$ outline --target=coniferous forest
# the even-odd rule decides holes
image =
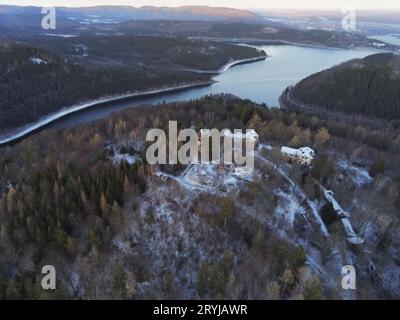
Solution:
[[[192,298],[217,299],[223,298],[242,299],[248,298],[273,299],[334,299],[340,297],[340,290],[327,286],[309,265],[309,249],[320,251],[326,268],[331,264],[331,239],[339,243],[341,250],[349,250],[339,221],[332,219],[326,220],[332,237],[327,239],[307,229],[300,215],[295,218],[291,236],[307,239],[311,247],[304,247],[278,235],[275,228],[285,228],[276,213],[286,201],[285,195],[291,192],[276,167],[257,162],[256,167],[259,177],[232,190],[220,189],[215,193],[187,189],[172,180],[162,181],[154,174],[160,169],[178,176],[184,167],[177,165],[169,168],[149,166],[146,162],[144,136],[147,128],[157,127],[166,130],[170,119],[177,119],[180,128],[256,128],[260,135],[260,143],[274,145],[268,158],[283,168],[286,162],[279,154],[279,146],[284,144],[292,146],[311,145],[318,149],[319,155],[311,171],[293,168],[291,177],[312,201],[322,201],[323,197],[315,187],[316,183],[328,184],[345,203],[354,197],[364,202],[363,210],[352,209],[352,220],[359,231],[368,223],[376,223],[378,237],[369,244],[377,262],[391,261],[390,253],[398,245],[396,209],[400,203],[396,148],[400,147],[399,142],[387,136],[387,150],[380,150],[359,134],[364,128],[357,128],[308,116],[272,109],[230,96],[211,96],[200,100],[158,106],[150,109],[145,106],[117,113],[110,118],[68,129],[49,130],[27,139],[14,147],[1,148],[0,157],[0,299],[83,298],[106,299]],[[362,159],[376,182],[356,189],[351,176],[337,178],[348,173],[338,165],[338,159],[332,157],[332,150],[351,159]],[[392,297],[392,293],[369,279],[368,267],[359,281],[362,285],[361,298]],[[59,276],[56,291],[42,291],[40,285],[40,267],[46,264],[56,265]],[[386,203],[385,211],[373,214],[376,201]],[[361,269],[365,267],[363,253],[355,251]],[[315,231],[319,226],[309,217],[308,222]],[[324,207],[320,210],[323,217],[330,209]]]
[[[387,54],[378,54],[369,56],[363,59],[354,60],[310,76],[299,83],[295,86],[292,92],[292,97],[306,104],[324,109],[351,114],[355,114],[386,119],[400,119],[400,57],[389,53]]]
[[[251,48],[173,38],[151,37],[84,37],[70,41],[64,39],[63,41],[51,40],[37,44],[41,49],[33,47],[8,43],[0,43],[0,133],[6,133],[12,129],[28,124],[65,107],[99,98],[186,84],[206,82],[210,80],[210,76],[194,72],[184,72],[185,68],[204,70],[216,70],[224,64],[234,60],[257,57],[265,54]]]
[[[284,13],[201,6],[165,7],[102,6],[79,8],[47,8],[0,5],[0,300],[68,299],[75,300],[360,300],[400,299],[400,56],[400,46],[378,39],[392,29],[391,40],[399,40],[395,13],[357,13],[357,30],[348,30],[342,22],[354,22],[352,9],[344,17],[339,13],[291,11]],[[203,162],[204,143],[218,159]],[[294,82],[324,67],[345,61],[351,57],[366,57],[351,60]],[[56,22],[57,27],[42,22]]]

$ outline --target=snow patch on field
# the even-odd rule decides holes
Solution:
[[[253,181],[257,175],[254,171],[241,166],[229,165],[201,164],[197,165],[194,165],[191,170],[187,173],[186,178],[192,181],[216,190],[231,190],[238,189],[239,184],[243,181]]]
[[[59,33],[59,34],[50,33],[46,33],[46,36],[56,37],[65,38],[72,38],[77,37],[77,35],[69,34],[63,34]]]
[[[248,170],[244,167],[232,165],[206,164],[199,163],[187,166],[187,167],[180,176],[176,176],[162,172],[157,172],[155,175],[165,182],[167,178],[174,180],[188,190],[199,190],[214,194],[227,191],[238,190],[240,184],[246,181],[252,181],[260,175],[252,170]]]
[[[265,149],[269,151],[271,151],[273,149],[272,145],[268,144],[259,144],[259,148],[260,150]]]
[[[338,161],[338,164],[342,170],[343,170],[348,174],[350,178],[357,186],[361,186],[369,183],[373,181],[373,179],[369,174],[367,169],[352,165],[348,161],[342,159],[342,160]]]
[[[297,214],[305,211],[303,207],[299,204],[295,195],[286,193],[281,190],[275,193],[278,195],[279,199],[279,204],[275,212],[277,217],[283,217],[288,223],[292,228],[295,220],[296,213]]]
[[[36,57],[32,57],[31,56],[30,61],[33,63],[38,65],[43,64],[48,64],[48,62],[40,58]]]
[[[114,164],[118,164],[122,162],[122,161],[126,161],[127,163],[131,165],[136,163],[136,162],[140,160],[140,157],[136,155],[133,156],[129,154],[120,154],[116,153],[112,158],[112,160]]]

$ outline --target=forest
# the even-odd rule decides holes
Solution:
[[[371,46],[371,40],[360,34],[341,31],[315,30],[302,30],[288,27],[281,24],[266,22],[264,24],[255,22],[250,23],[230,21],[220,22],[196,21],[164,21],[156,20],[152,21],[132,20],[117,25],[116,28],[125,34],[133,35],[137,34],[179,36],[191,37],[229,39],[234,40],[246,39],[248,41],[254,41],[259,43],[271,41],[284,41],[308,45],[323,46],[341,48],[349,48],[358,46],[362,46],[366,47]],[[393,48],[398,48],[394,45]]]
[[[273,167],[268,171],[269,183],[253,182],[224,196],[192,191],[188,193],[172,184],[169,194],[167,185],[161,183],[153,176],[155,168],[146,164],[143,147],[146,128],[166,128],[170,119],[176,119],[181,128],[255,128],[261,134],[261,142],[289,146],[313,145],[321,155],[307,178],[299,173],[299,183],[311,197],[318,197],[309,179],[335,184],[335,166],[328,149],[336,148],[364,161],[377,181],[376,195],[386,206],[385,215],[390,215],[391,225],[383,221],[377,244],[380,260],[389,256],[390,241],[396,246],[392,233],[398,222],[392,215],[393,209],[400,206],[399,187],[398,157],[390,152],[400,144],[390,140],[387,152],[380,151],[359,138],[361,128],[355,129],[313,117],[272,109],[230,96],[221,95],[188,102],[157,106],[150,110],[144,106],[115,114],[110,118],[68,129],[48,130],[31,137],[13,147],[2,148],[0,155],[0,279],[0,298],[15,299],[83,298],[124,299],[172,298],[311,299],[338,298],[338,292],[325,286],[317,276],[309,275],[304,248],[276,235],[271,225],[260,222],[274,220],[272,213],[278,202],[277,191],[284,186]],[[40,290],[40,266],[48,263],[55,265],[60,275],[55,293]],[[363,285],[362,298],[387,295],[367,277],[360,281]],[[142,160],[133,163],[113,160],[116,154],[132,154]],[[327,244],[318,237],[312,239],[329,256]],[[165,217],[158,212],[166,206],[171,208],[174,217]],[[345,196],[355,191],[348,185],[339,184]],[[168,170],[179,173],[182,169],[179,165]],[[363,213],[371,213],[369,207]],[[249,205],[249,210],[240,210]],[[260,221],[255,216],[265,217]]]
[[[386,54],[375,54],[362,59],[353,60],[332,68],[310,76],[297,84],[291,92],[293,98],[305,104],[330,111],[380,118],[388,120],[400,120],[400,80],[399,75],[400,58],[390,53]]]
[[[87,33],[83,35],[69,38],[36,37],[33,43],[37,46],[50,49],[75,61],[86,64],[90,63],[102,65],[115,65],[127,68],[136,68],[140,67],[150,69],[168,69],[172,71],[178,68],[186,68],[204,70],[217,70],[231,60],[238,60],[267,55],[263,52],[260,52],[253,48],[242,46],[236,46],[210,41],[195,40],[183,37],[132,35],[94,35]]]
[[[0,133],[4,133],[37,120],[44,116],[74,104],[109,96],[156,89],[168,86],[209,81],[209,76],[179,70],[186,68],[195,68],[209,70],[216,70],[224,64],[232,60],[266,55],[252,48],[215,44],[206,42],[152,37],[115,37],[87,37],[82,39],[66,40],[59,41],[54,40],[38,44],[39,48],[3,42],[0,47]]]

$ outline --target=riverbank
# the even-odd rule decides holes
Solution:
[[[251,63],[253,63],[266,60],[269,56],[266,54],[267,55],[250,58],[239,60],[235,60],[227,63],[221,67],[217,70],[210,70],[190,69],[187,68],[183,69],[179,69],[177,70],[184,71],[193,72],[201,74],[206,74],[215,75],[223,73],[235,66],[240,65]]]
[[[94,107],[114,102],[121,102],[121,101],[158,95],[168,93],[172,93],[189,89],[212,85],[216,81],[212,80],[207,81],[192,83],[176,86],[172,86],[153,90],[130,93],[122,95],[106,97],[78,104],[64,108],[54,114],[44,117],[41,119],[24,127],[19,128],[8,134],[0,136],[0,147],[2,147],[19,141],[34,133],[48,125],[69,115]]]
[[[335,50],[358,50],[362,51],[367,50],[378,52],[389,52],[398,53],[395,49],[391,50],[387,49],[380,49],[373,47],[358,46],[356,47],[340,47],[328,46],[320,44],[309,44],[305,43],[293,42],[285,40],[277,39],[264,39],[244,38],[240,39],[230,38],[223,38],[201,37],[190,37],[193,39],[212,41],[221,42],[229,44],[245,44],[250,46],[273,45],[287,45],[300,47],[320,49]]]
[[[97,107],[99,100],[93,101],[82,110],[83,106],[78,106],[79,111],[68,108],[61,111],[68,111],[62,115],[56,114],[56,120],[46,118],[45,124],[41,121],[32,128],[33,123],[17,130],[5,132],[4,136],[0,136],[0,145],[15,144],[27,136],[45,129],[69,126],[88,122],[105,117],[116,111],[143,104],[152,105],[165,102],[182,101],[200,98],[208,94],[229,93],[244,99],[248,99],[271,106],[277,106],[279,97],[285,88],[312,74],[349,60],[356,58],[362,58],[370,54],[370,52],[360,53],[353,50],[337,50],[309,49],[293,46],[261,46],[258,48],[268,53],[268,62],[261,62],[253,65],[249,64],[228,72],[223,72],[214,76],[206,77],[207,85],[196,84],[167,90],[160,90],[143,93],[134,93],[133,99],[130,94],[127,98],[123,97],[126,101],[118,102],[122,98],[105,97],[106,101],[100,101],[101,107]],[[243,61],[232,61],[220,68],[228,69],[237,64],[243,64]],[[211,77],[216,81],[209,82]],[[263,55],[260,59],[266,59]],[[173,90],[179,91],[173,94]],[[317,56],[321,58],[315,60]]]
[[[67,116],[90,108],[95,107],[114,102],[122,102],[122,101],[159,95],[167,93],[173,93],[190,89],[213,85],[216,81],[214,80],[192,83],[176,86],[167,87],[148,91],[144,91],[129,93],[122,95],[106,97],[74,105],[63,109],[51,115],[45,117],[24,127],[16,129],[12,132],[4,135],[0,135],[0,147],[16,143],[50,124]],[[269,56],[265,55],[261,56],[245,59],[231,61],[221,67],[216,71],[210,71],[209,74],[217,74],[225,72],[237,65],[253,63],[264,60]],[[202,72],[207,74],[207,71]]]

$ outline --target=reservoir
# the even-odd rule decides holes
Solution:
[[[388,34],[386,35],[376,35],[370,36],[367,38],[378,40],[386,43],[395,45],[400,46],[400,34]]]
[[[140,105],[151,105],[176,101],[185,101],[199,98],[209,94],[228,93],[260,103],[264,103],[270,107],[277,107],[279,97],[285,88],[296,83],[309,75],[355,58],[362,58],[375,52],[364,50],[350,50],[317,48],[286,45],[258,45],[253,47],[264,50],[269,56],[266,60],[247,64],[237,65],[212,78],[217,82],[211,85],[174,92],[158,94],[154,96],[148,96],[125,101],[116,101],[96,106],[70,114],[47,125],[46,128],[54,128],[67,127],[89,122],[106,117],[116,111]]]
[[[233,94],[245,99],[249,99],[259,103],[264,103],[270,106],[278,106],[278,99],[285,88],[316,72],[320,71],[354,58],[362,58],[374,52],[370,51],[314,48],[285,45],[267,45],[265,46],[253,46],[266,52],[269,56],[266,60],[253,63],[234,66],[226,72],[212,78],[217,82],[209,86],[189,89],[184,91],[159,95],[152,97],[141,98],[126,102],[116,102],[82,111],[56,122],[53,127],[64,127],[99,119],[107,116],[113,112],[141,104],[154,104],[177,101],[184,101],[199,98],[209,94],[226,93]]]

